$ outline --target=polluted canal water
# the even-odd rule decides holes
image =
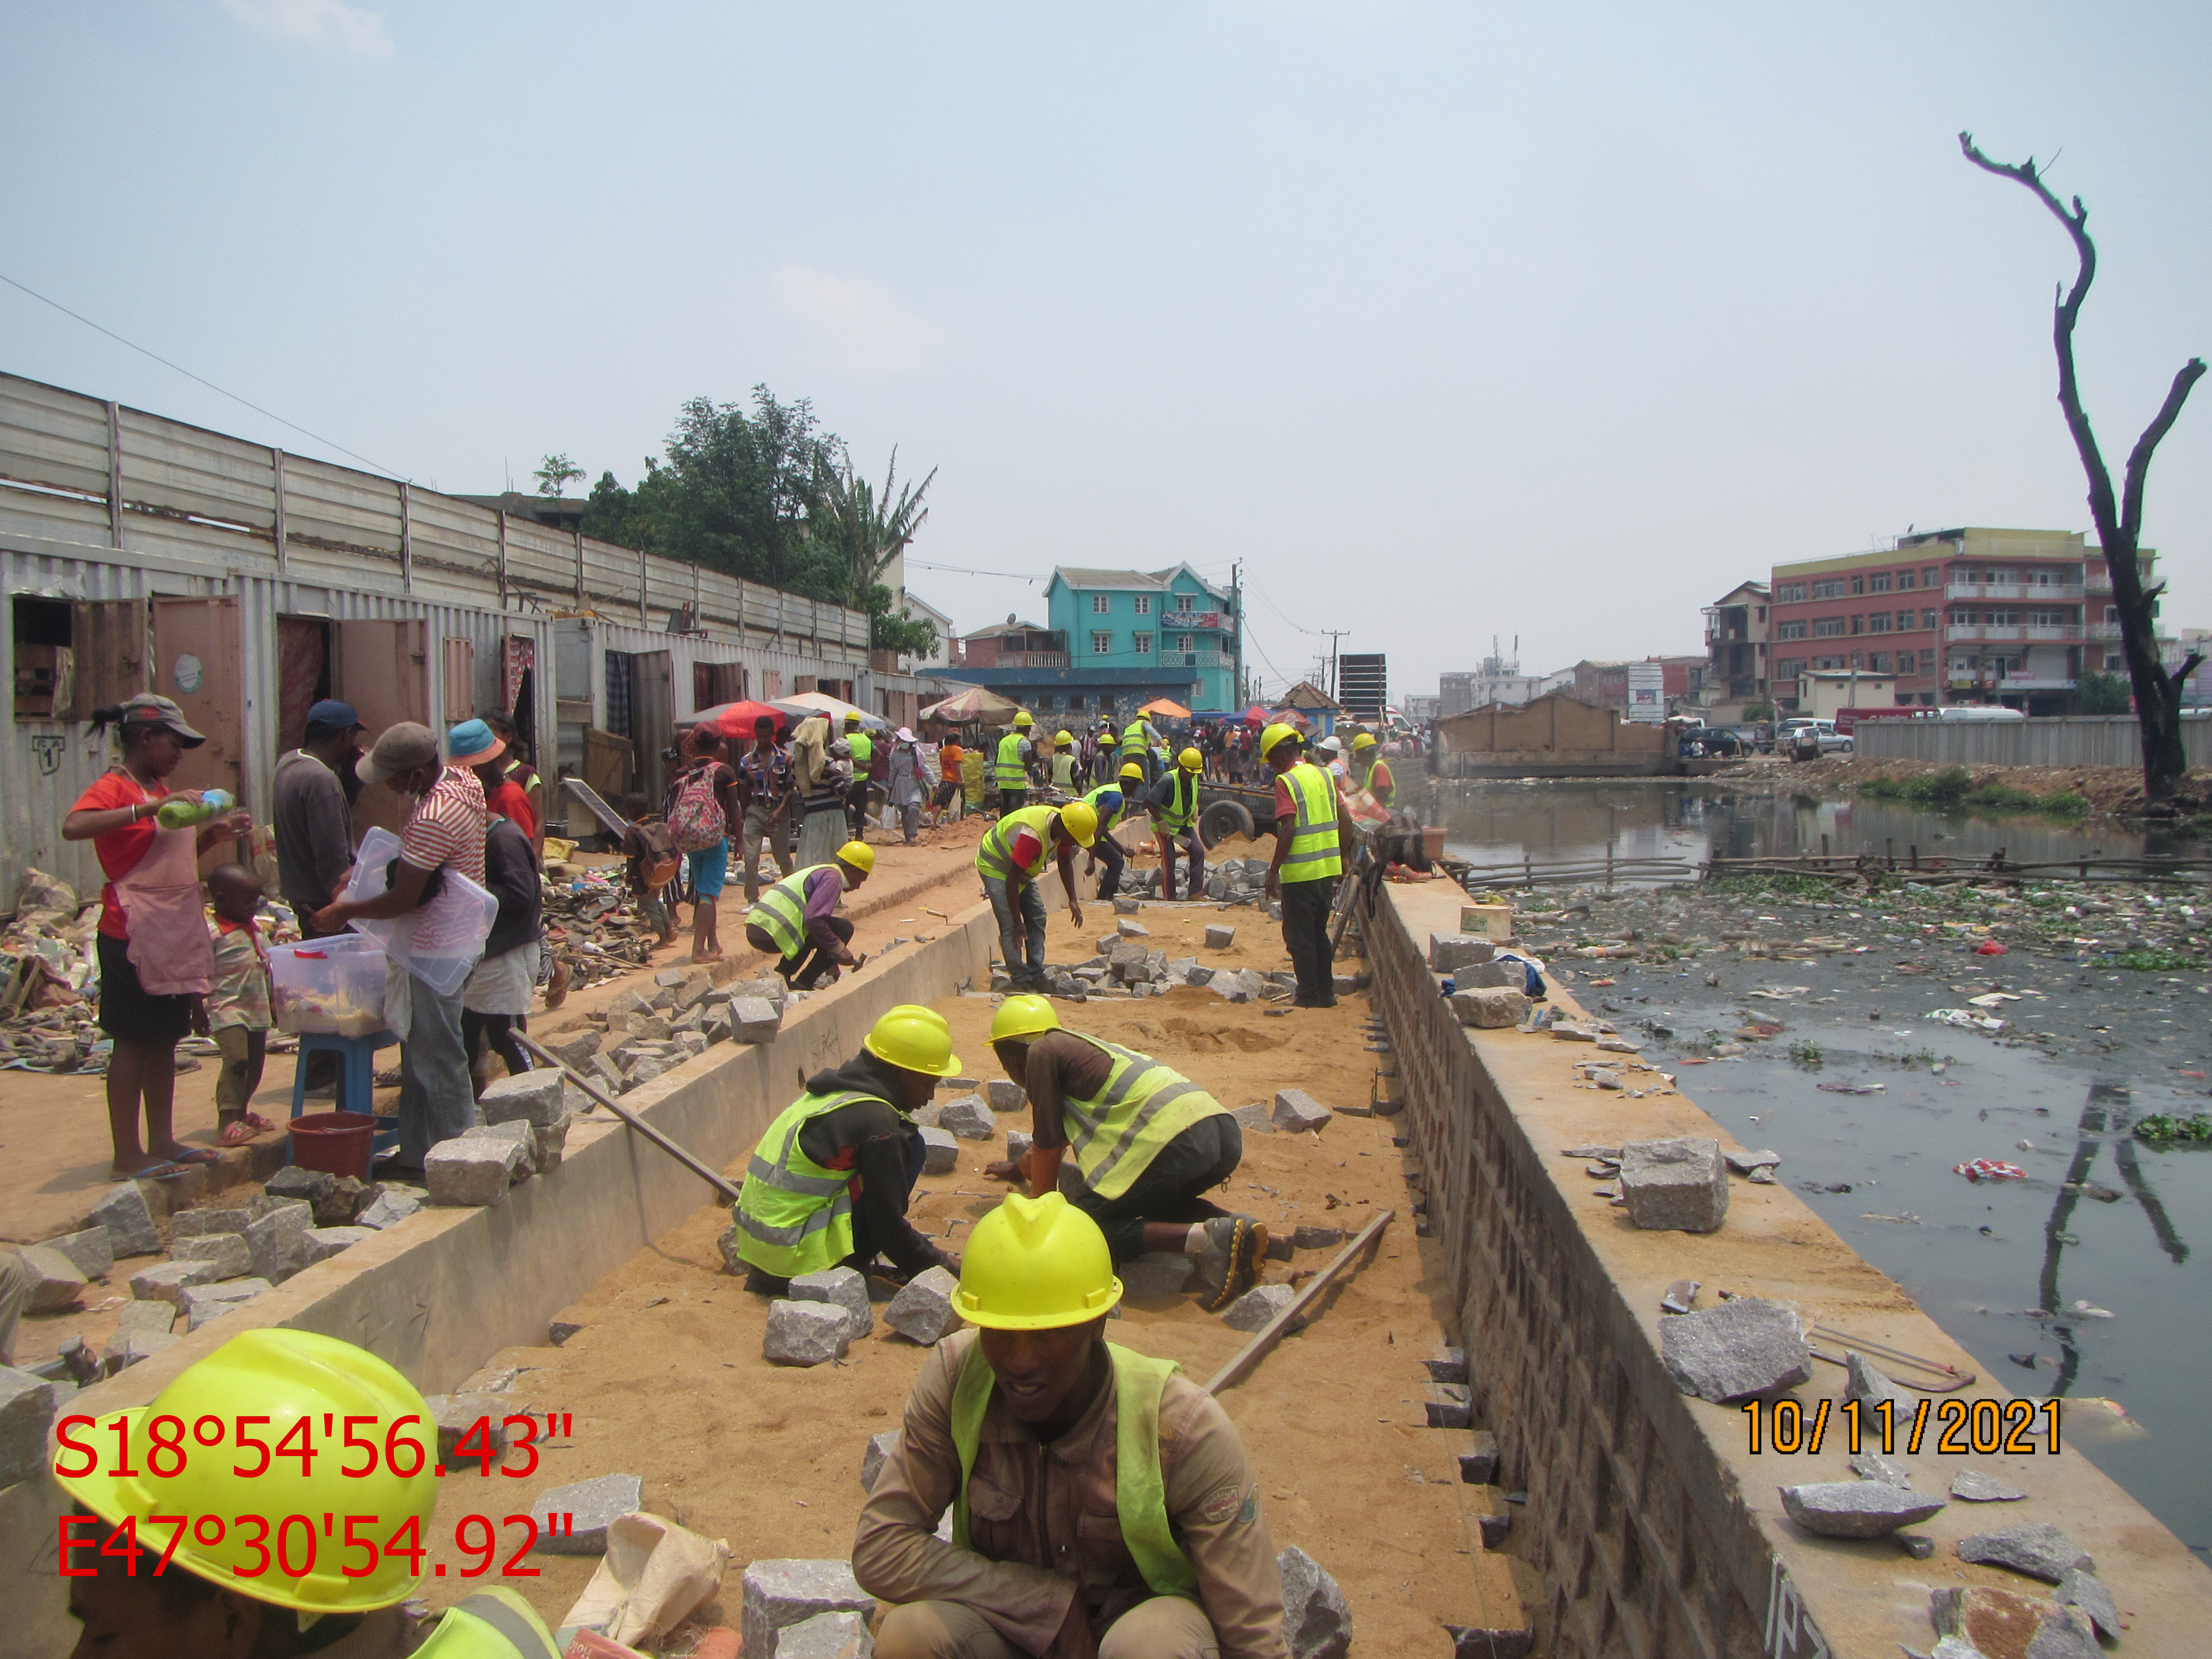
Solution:
[[[1865,888],[1790,878],[1601,891],[1569,886],[1510,895],[1527,911],[1522,934],[1584,1006],[1610,1019],[1744,1146],[1780,1154],[1777,1173],[2017,1395],[2063,1399],[2064,1444],[2106,1469],[2202,1556],[2212,1547],[2212,1487],[2206,1485],[2201,1400],[2212,1372],[2212,1150],[2164,1146],[2134,1133],[2146,1118],[2212,1111],[2212,893],[2199,906],[2187,887],[2098,884]],[[1881,851],[1886,838],[1958,860],[2005,848],[2012,859],[2141,854],[2143,836],[2114,825],[1932,814],[1869,802],[1821,802],[1682,784],[1444,785],[1434,806],[1456,856],[1486,865],[1599,857],[1792,854],[1825,831],[1836,852]],[[1995,1177],[1956,1174],[1983,1159]]]

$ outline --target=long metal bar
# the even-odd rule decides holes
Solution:
[[[276,571],[281,579],[288,570],[285,451],[275,447],[272,451],[274,498],[272,529]]]
[[[560,1071],[595,1101],[714,1188],[726,1200],[733,1204],[739,1197],[739,1188],[615,1100],[592,1081],[584,1078],[526,1033],[519,1030],[512,1034],[528,1051]]]
[[[1378,1239],[1383,1227],[1395,1218],[1395,1209],[1381,1212],[1266,1326],[1206,1385],[1208,1395],[1218,1395],[1248,1375],[1278,1342],[1307,1307],[1311,1305],[1358,1255]]]

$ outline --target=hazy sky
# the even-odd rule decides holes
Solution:
[[[1054,564],[1244,566],[1253,592],[1249,655],[1275,688],[1345,628],[1344,649],[1388,651],[1394,692],[1419,691],[1517,633],[1525,667],[1701,648],[1700,605],[1778,561],[1863,550],[1916,524],[2088,527],[2081,477],[2052,396],[2049,295],[2072,264],[2063,233],[2022,190],[1969,169],[1954,144],[1962,126],[2004,159],[2063,151],[2053,179],[2088,199],[2105,264],[2081,340],[2087,396],[2116,469],[2178,366],[2212,344],[2208,9],[2201,4],[1498,6],[1273,0],[1173,5],[346,3],[342,0],[1,0],[11,95],[0,108],[0,271],[385,467],[448,490],[494,490],[554,449],[633,482],[685,397],[808,396],[866,467],[939,468],[916,558],[1039,581],[912,568],[908,584],[967,626],[1043,611],[1041,579]],[[307,453],[347,459],[0,286],[0,368]],[[2172,581],[2168,624],[2212,623],[2212,389],[2161,452],[2145,527]]]

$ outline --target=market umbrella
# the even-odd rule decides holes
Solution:
[[[764,717],[774,722],[780,733],[787,732],[793,722],[786,713],[767,703],[753,700],[744,700],[714,706],[699,712],[691,718],[694,724],[711,724],[726,737],[751,740],[757,720]]]
[[[1245,724],[1253,726],[1261,726],[1267,723],[1267,711],[1256,704],[1247,709],[1243,718]]]
[[[920,718],[956,724],[980,723],[1005,724],[1018,711],[1018,705],[980,686],[973,686],[921,710]]]
[[[890,730],[890,723],[884,719],[823,693],[811,691],[788,698],[776,700],[771,706],[794,720],[802,720],[817,714],[828,714],[834,726],[841,726],[847,714],[858,714],[864,727],[878,730]]]
[[[1142,714],[1175,719],[1189,719],[1191,710],[1165,697],[1161,697],[1144,705],[1139,712]]]

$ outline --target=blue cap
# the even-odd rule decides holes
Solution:
[[[326,699],[314,702],[307,712],[305,729],[310,733],[317,732],[336,732],[363,728],[363,723],[350,702],[334,699]]]
[[[471,719],[453,726],[447,734],[447,747],[449,763],[459,766],[475,766],[494,758],[505,749],[504,742],[494,734],[486,722],[480,719]]]

